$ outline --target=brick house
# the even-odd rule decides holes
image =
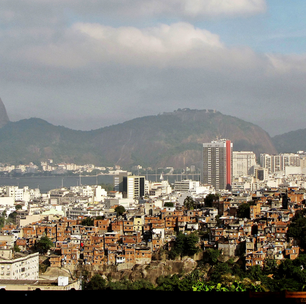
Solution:
[[[25,251],[27,248],[27,240],[25,239],[20,239],[20,238],[16,240],[16,245],[18,246],[21,251]]]
[[[157,237],[153,237],[152,240],[152,248],[153,252],[155,252],[159,250],[163,247],[163,239],[161,237],[155,236]]]
[[[291,259],[289,260],[293,260],[295,259],[299,256],[299,252],[300,248],[299,246],[291,246],[293,247],[286,248],[285,251],[285,257]]]
[[[165,219],[165,229],[168,231],[174,232],[177,228],[177,216],[166,216]]]
[[[141,233],[139,232],[135,232],[135,233],[127,235],[122,235],[121,237],[122,243],[128,245],[137,244],[141,242]]]
[[[105,219],[103,220],[94,220],[94,226],[98,228],[98,233],[102,234],[103,233],[108,231],[109,230],[110,220],[111,219]]]
[[[109,232],[104,234],[104,249],[107,250],[107,249],[116,245],[120,238],[120,235],[116,232]]]
[[[22,233],[24,238],[32,238],[36,237],[36,226],[34,226],[30,225],[32,226],[23,227],[22,229]]]
[[[123,220],[119,220],[117,219],[113,221],[110,224],[110,231],[117,232],[120,234],[123,234],[124,230],[123,228],[124,224],[124,221]]]
[[[123,221],[123,230],[124,234],[132,234],[134,231],[134,221],[132,220],[127,220]]]
[[[147,247],[136,247],[135,250],[135,263],[137,264],[141,264],[150,263],[152,259],[152,252],[151,248]]]
[[[123,246],[125,257],[125,261],[126,263],[135,264],[135,248],[129,245],[125,246]]]
[[[92,264],[95,265],[104,265],[105,263],[105,256],[104,249],[98,248],[94,248],[93,255],[93,259]]]

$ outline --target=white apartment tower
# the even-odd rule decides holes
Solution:
[[[138,199],[142,198],[144,196],[145,192],[145,177],[143,176],[136,176],[130,175],[128,176],[123,176],[123,183],[122,181],[123,187],[123,198]]]
[[[233,154],[233,177],[236,178],[243,176],[252,175],[254,174],[254,168],[256,165],[256,156],[254,152],[248,151],[234,151]]]
[[[232,162],[233,152],[233,143],[229,140],[225,139],[221,139],[207,143],[203,143],[203,162],[202,183],[211,185],[217,190],[227,189],[231,189],[232,172],[233,160]]]
[[[286,167],[297,167],[301,165],[301,157],[299,154],[291,153],[285,153],[273,155],[272,155],[264,153],[260,154],[260,165],[264,168],[268,169],[269,174],[277,172],[284,171]]]

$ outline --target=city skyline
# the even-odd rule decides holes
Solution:
[[[305,108],[305,78],[306,74],[305,55],[305,3],[300,0],[291,3],[281,0],[233,0],[229,2],[216,0],[202,1],[181,0],[161,1],[115,1],[111,3],[104,1],[41,1],[28,0],[21,2],[13,0],[0,3],[0,31],[1,43],[0,52],[2,60],[0,96],[7,107],[8,115],[12,121],[34,117],[42,118],[55,125],[62,125],[72,129],[89,130],[120,123],[139,117],[174,111],[179,108],[214,109],[228,115],[232,115],[259,125],[272,136],[306,127],[303,115]]]

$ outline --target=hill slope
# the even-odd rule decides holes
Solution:
[[[5,106],[2,101],[0,97],[0,128],[7,124],[9,121],[9,116],[8,118],[7,112]]]
[[[253,151],[258,154],[262,152],[271,153],[277,153],[268,134],[257,126],[234,117],[211,111],[185,109],[154,116],[141,117],[119,124],[91,131],[78,131],[50,124],[43,120],[34,118],[15,122],[10,122],[0,129],[0,156],[1,162],[9,162],[14,163],[22,162],[26,163],[30,161],[37,162],[51,158],[56,162],[92,163],[98,165],[112,165],[116,164],[127,167],[137,164],[154,167],[171,166],[177,168],[194,164],[200,166],[201,160],[201,143],[213,140],[217,137],[230,139],[234,144],[234,150],[244,150]]]
[[[276,149],[277,149],[278,153],[283,153],[290,152],[295,153],[300,150],[305,151],[306,151],[306,129],[298,129],[300,130],[293,131],[279,135],[273,137],[272,140]]]

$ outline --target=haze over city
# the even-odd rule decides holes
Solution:
[[[11,121],[34,117],[39,117],[53,124],[80,130],[90,130],[119,123],[138,117],[157,114],[182,108],[201,109],[213,109],[257,124],[267,131],[271,136],[306,127],[304,116],[306,104],[304,100],[306,67],[305,52],[305,24],[306,2],[301,0],[290,1],[278,0],[239,0],[223,1],[219,0],[119,1],[60,1],[12,0],[0,2],[1,67],[0,74],[0,96],[5,104]]]

